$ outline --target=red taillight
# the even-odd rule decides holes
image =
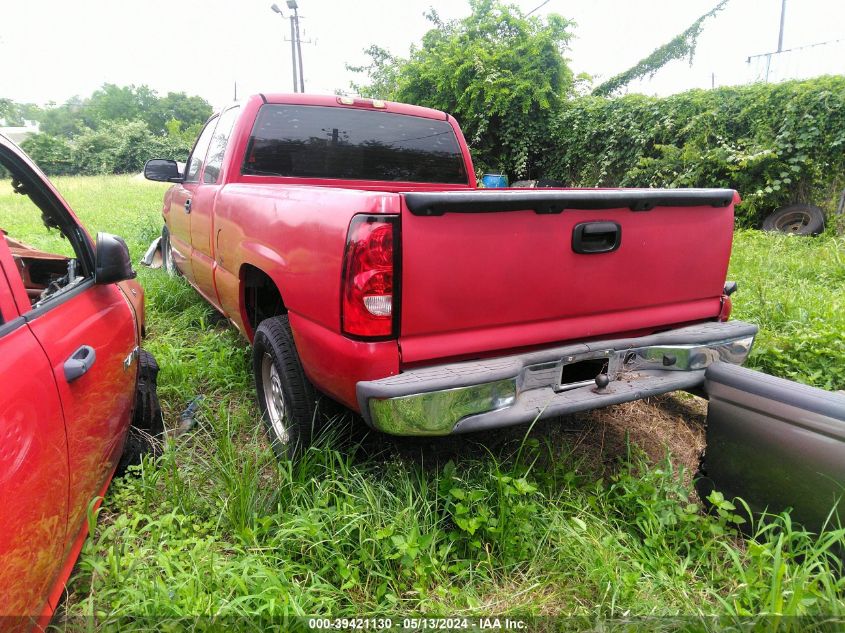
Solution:
[[[394,335],[394,318],[396,306],[394,271],[395,253],[394,244],[396,216],[372,216],[360,215],[353,218],[348,233],[345,253],[341,308],[342,330],[345,334],[363,337],[389,337]]]

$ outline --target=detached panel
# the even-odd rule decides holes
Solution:
[[[741,497],[756,511],[768,509],[771,513],[793,508],[792,517],[810,529],[818,530],[824,523],[835,503],[845,495],[845,396],[804,385],[726,363],[715,363],[706,370],[705,388],[710,399],[707,422],[707,446],[703,472],[705,476],[699,483],[700,492],[707,494],[714,488],[724,493],[726,497]],[[845,520],[845,507],[840,500],[839,516]]]

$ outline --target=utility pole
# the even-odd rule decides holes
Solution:
[[[783,39],[785,20],[786,0],[781,0],[781,11],[779,29],[777,50],[773,52],[749,56],[746,62],[750,64],[752,58],[766,57],[765,76],[764,82],[768,84],[771,67],[772,56],[778,54],[783,53]]]
[[[779,28],[778,45],[776,53],[780,53],[782,52],[785,18],[786,0],[782,0],[781,12]],[[765,82],[768,84],[771,64],[772,54],[767,55]]]
[[[290,16],[291,40],[291,44],[293,87],[294,93],[301,92],[298,88],[297,70],[296,61],[297,54],[295,40],[295,21],[294,16]]]
[[[291,60],[292,66],[293,88],[294,93],[301,92],[298,90],[297,77],[296,43],[295,31],[296,33],[295,16],[291,15],[290,18],[291,40]],[[281,9],[275,3],[270,6],[272,11],[280,15],[281,19],[285,17]],[[287,3],[290,7],[290,2]]]
[[[299,24],[298,5],[296,0],[287,0],[286,5],[287,3],[288,8],[293,10],[294,14],[291,19],[292,27],[292,40],[295,39],[296,51],[298,60],[299,72],[299,84],[300,92],[304,92],[304,77]],[[295,23],[295,35],[294,37],[293,28]]]

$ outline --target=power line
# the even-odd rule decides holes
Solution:
[[[538,10],[547,4],[551,0],[546,0],[525,15],[525,17],[531,16],[530,15]]]
[[[761,57],[768,57],[773,55],[793,52],[801,50],[843,42],[845,42],[843,39],[836,39],[815,43],[772,52],[748,56],[746,62],[749,63],[753,59]]]

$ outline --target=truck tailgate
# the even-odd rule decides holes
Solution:
[[[402,224],[401,319],[400,342],[404,364],[621,333],[649,333],[667,326],[715,318],[719,313],[732,240],[734,203],[739,199],[734,190],[487,190],[467,192],[419,192],[403,194]]]

